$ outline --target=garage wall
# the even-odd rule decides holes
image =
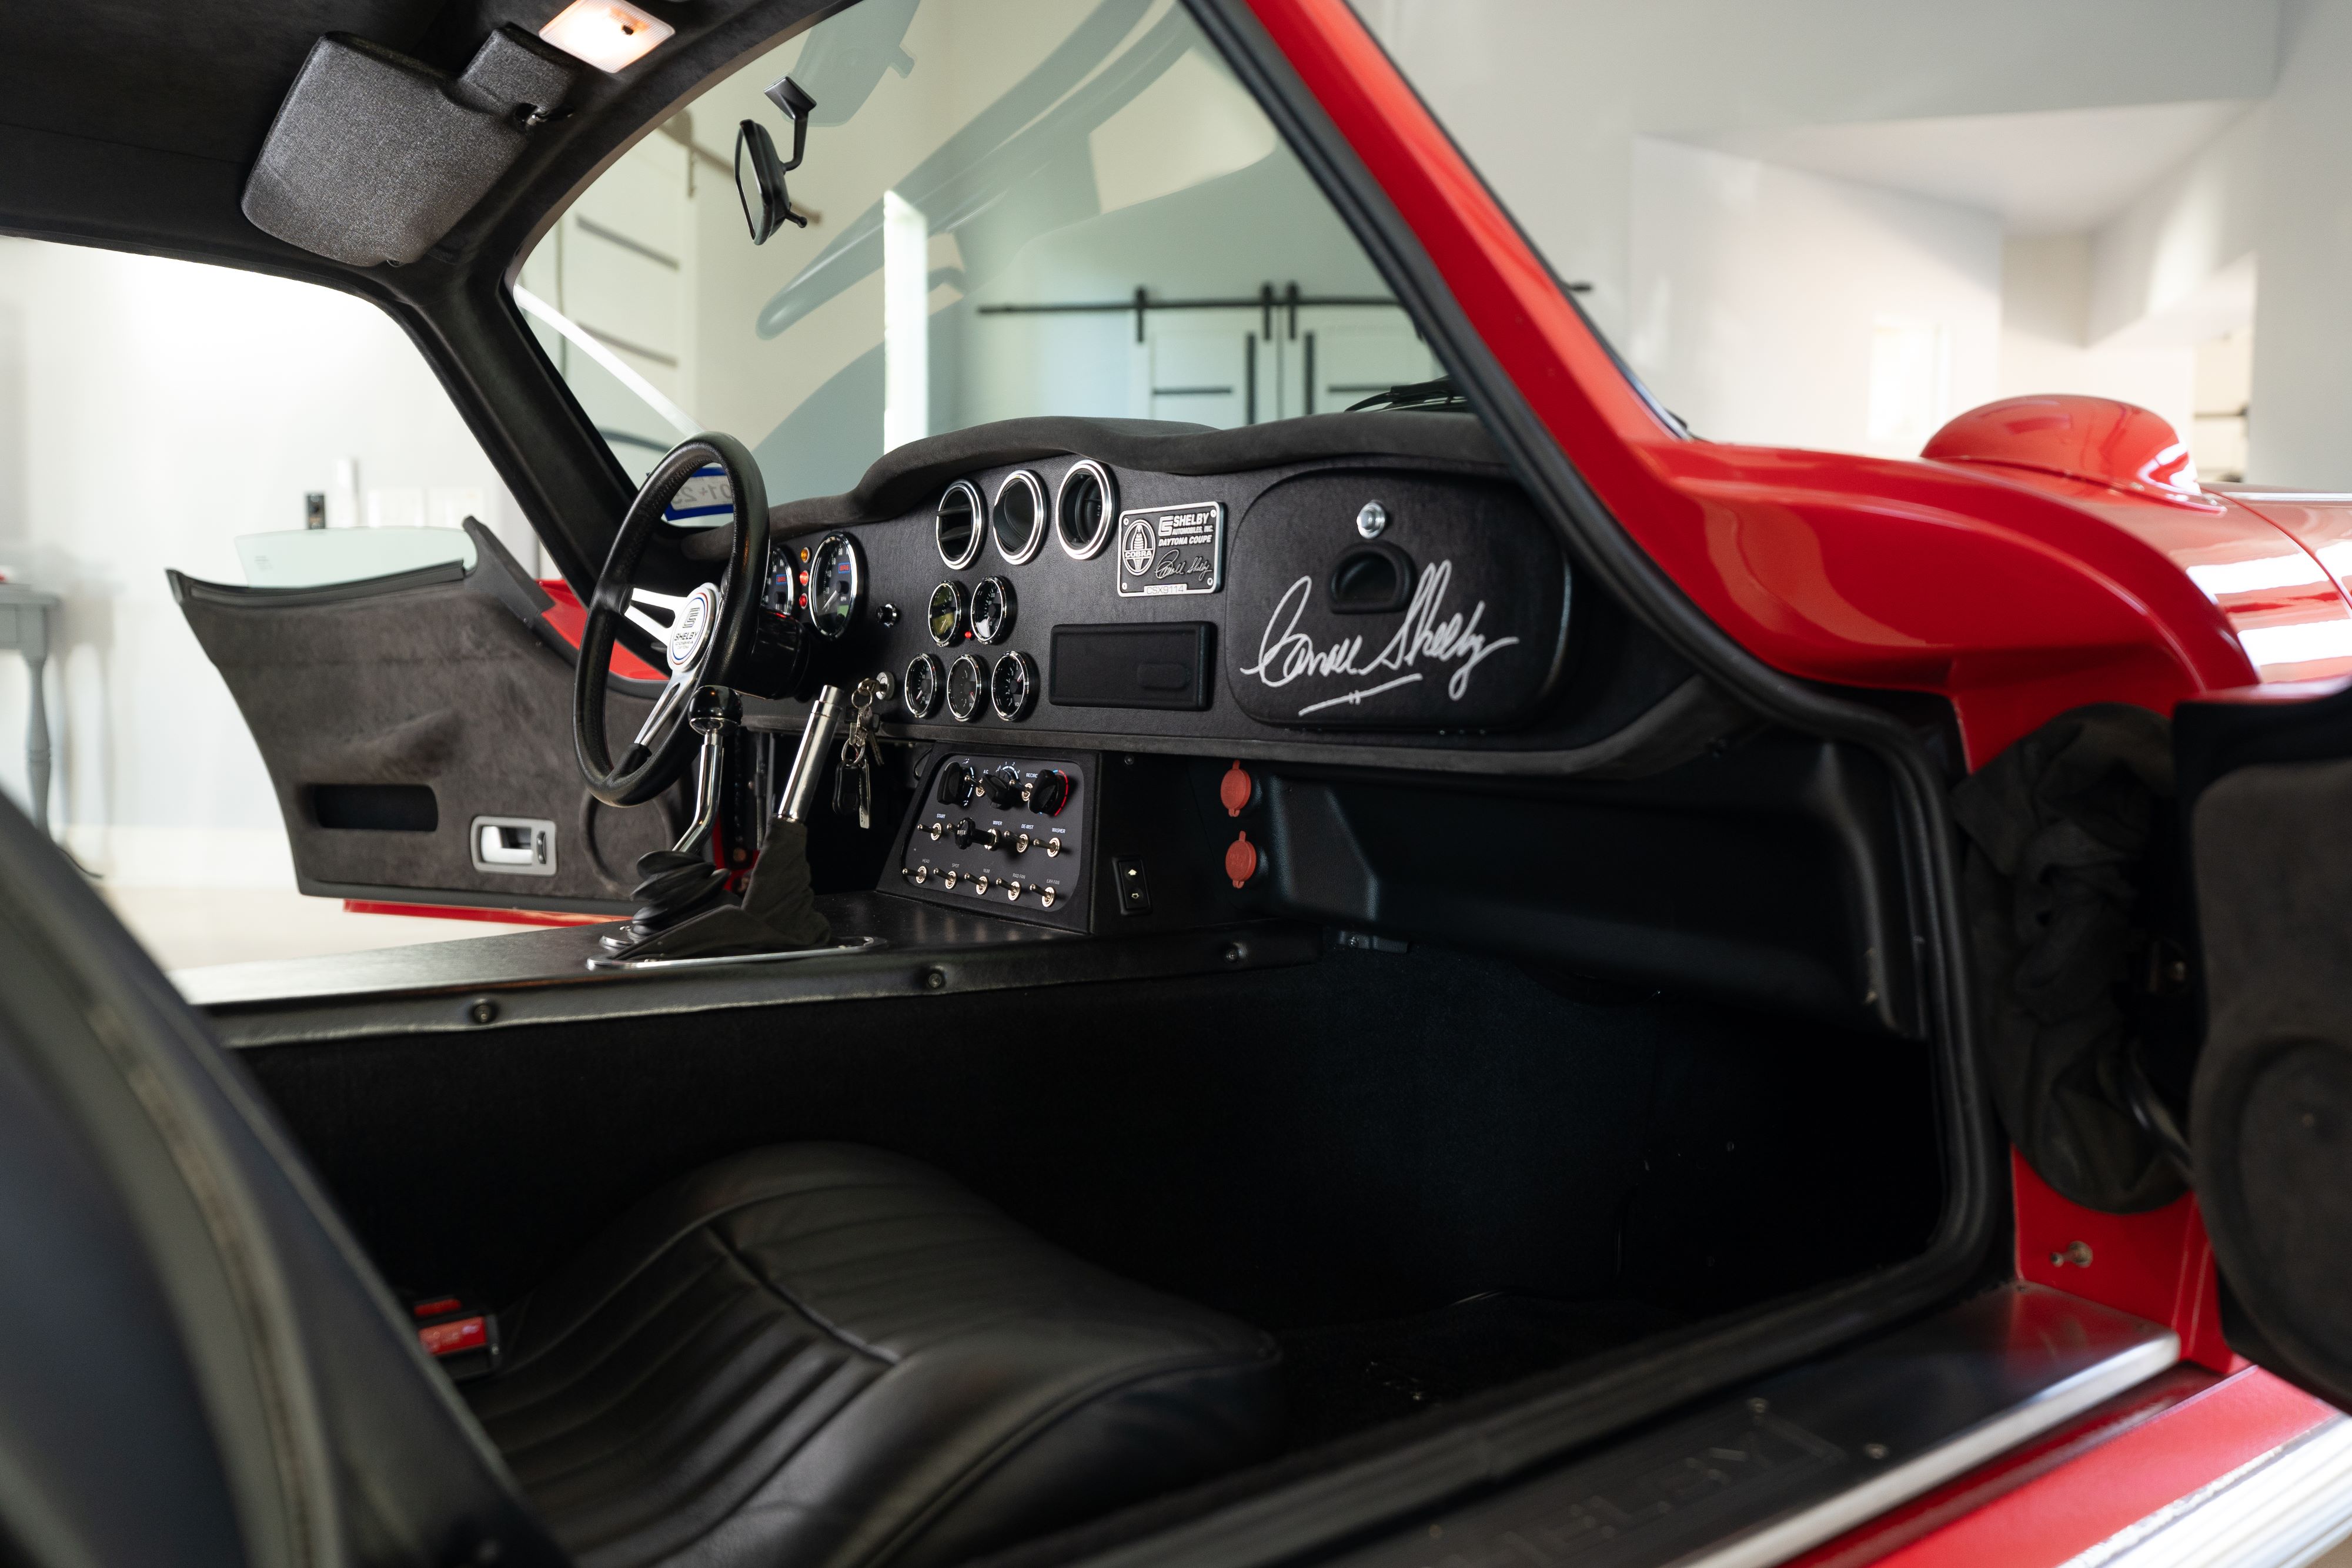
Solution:
[[[0,562],[12,580],[60,593],[67,599],[47,685],[56,764],[49,798],[53,829],[111,884],[194,887],[293,885],[282,827],[259,757],[221,680],[201,653],[166,590],[165,568],[239,583],[236,535],[301,527],[306,492],[330,493],[334,510],[390,515],[472,494],[484,517],[528,561],[536,551],[528,526],[412,344],[390,319],[367,303],[312,287],[194,264],[0,238]],[[26,682],[21,661],[0,653],[0,789],[25,805]],[[356,458],[358,485],[348,499],[336,494],[338,459]]]
[[[1877,298],[1916,298],[1951,266],[1950,236],[1975,223],[1995,234],[1994,320],[1971,308],[1916,324],[1916,363],[1931,337],[1948,346],[1951,413],[1969,405],[1979,351],[1995,365],[1986,395],[2064,391],[2118,396],[2156,409],[2194,441],[2214,434],[2256,482],[2352,487],[2352,105],[2340,88],[2352,66],[2352,0],[1991,0],[1968,6],[1864,0],[1665,0],[1633,7],[1596,0],[1356,0],[1358,9],[1564,277],[1660,397],[1712,437],[1892,452],[1873,367],[1890,362]],[[2218,423],[2197,402],[2198,366],[2242,356],[2250,341],[2255,372],[2245,415]]]

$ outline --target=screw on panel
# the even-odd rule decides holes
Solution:
[[[1389,517],[1384,507],[1377,501],[1369,501],[1360,509],[1356,519],[1356,528],[1360,536],[1368,540],[1375,538],[1386,528]]]
[[[486,998],[474,1002],[468,1010],[469,1020],[478,1025],[488,1025],[498,1018],[499,1010],[496,1002]]]
[[[1883,1460],[1887,1457],[1888,1451],[1887,1446],[1883,1443],[1874,1441],[1864,1444],[1862,1452],[1869,1458],[1874,1460]]]
[[[1750,1414],[1760,1415],[1765,1414],[1769,1408],[1769,1402],[1763,1397],[1751,1397],[1746,1402]]]
[[[943,988],[948,981],[943,970],[933,968],[925,973],[922,983],[926,988],[935,990]]]

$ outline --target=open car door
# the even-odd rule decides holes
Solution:
[[[2194,885],[2206,1028],[2191,1098],[2189,1134],[2197,1190],[2223,1282],[2223,1328],[2233,1349],[2337,1405],[2352,1409],[2352,682],[2335,688],[2249,688],[2239,699],[2182,705],[2174,722],[2179,776]]]
[[[635,857],[675,839],[681,816],[675,790],[644,806],[620,810],[596,801],[581,779],[571,735],[575,646],[551,618],[563,610],[484,526],[467,518],[476,560],[312,588],[268,589],[210,583],[171,572],[173,593],[205,652],[223,675],[263,756],[286,823],[299,886],[304,893],[358,900],[588,914],[625,914]],[[608,726],[625,736],[642,722],[660,683],[621,678],[618,659],[608,695]]]

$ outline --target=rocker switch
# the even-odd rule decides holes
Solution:
[[[1120,913],[1125,915],[1149,915],[1151,909],[1148,883],[1143,862],[1139,859],[1115,859],[1112,863],[1115,883],[1118,890]]]

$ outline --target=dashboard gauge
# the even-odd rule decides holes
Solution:
[[[999,717],[1008,722],[1017,721],[1025,716],[1034,704],[1037,681],[1035,666],[1028,655],[1022,653],[1011,653],[999,657],[995,663],[990,683],[991,705]]]
[[[1091,459],[1081,459],[1066,473],[1057,486],[1054,508],[1055,534],[1060,546],[1071,559],[1084,560],[1097,555],[1107,541],[1117,509],[1117,488],[1108,471]]]
[[[816,549],[811,563],[807,591],[810,620],[817,633],[836,641],[850,632],[864,604],[866,580],[861,549],[851,535],[838,532],[828,536]]]
[[[1008,564],[1021,564],[1032,559],[1042,543],[1047,508],[1043,482],[1034,472],[1024,469],[1011,473],[998,487],[990,522],[998,553]]]
[[[940,662],[933,655],[919,655],[905,667],[902,689],[903,702],[910,716],[917,719],[928,719],[937,712],[940,700],[944,676]]]
[[[935,516],[935,540],[941,560],[952,570],[964,570],[977,559],[984,538],[983,523],[985,513],[979,490],[968,481],[957,481],[941,496]]]
[[[970,723],[978,716],[989,681],[982,661],[975,654],[968,653],[957,659],[949,669],[946,681],[946,698],[950,716],[959,722]]]
[[[928,629],[933,642],[943,648],[961,640],[968,627],[970,602],[966,591],[960,582],[949,581],[939,584],[932,591],[929,601]]]
[[[1011,581],[1003,577],[989,577],[982,580],[972,591],[969,610],[970,629],[981,643],[990,644],[1001,643],[1013,628],[1016,613],[1016,596]]]

